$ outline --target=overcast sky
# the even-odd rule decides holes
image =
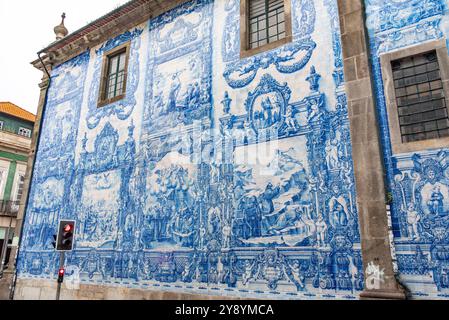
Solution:
[[[53,28],[60,23],[62,11],[67,15],[65,24],[70,33],[74,31],[114,9],[127,1],[123,0],[0,0],[0,101],[10,101],[36,114],[39,95],[38,83],[42,77],[42,73],[29,64],[37,58],[37,52],[55,40]]]

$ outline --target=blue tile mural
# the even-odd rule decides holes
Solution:
[[[228,296],[304,299],[329,298],[354,299],[363,288],[363,274],[346,96],[344,86],[337,0],[292,0],[293,42],[256,56],[240,60],[239,0],[193,0],[123,34],[55,69],[36,167],[25,228],[24,246],[19,258],[19,279],[55,279],[59,257],[50,246],[58,219],[68,218],[77,220],[75,251],[67,255],[66,264],[78,272],[83,283]],[[102,108],[96,107],[102,60],[105,52],[128,41],[132,44],[126,98]]]
[[[379,55],[432,40],[445,38],[448,33],[448,20],[447,3],[443,0],[367,0],[366,4],[367,22],[372,53],[373,70],[377,94],[377,101],[385,161],[390,189],[393,196],[392,217],[395,247],[399,274],[401,280],[411,292],[413,298],[447,298],[449,286],[449,258],[447,254],[449,247],[449,222],[447,214],[449,210],[449,193],[448,184],[449,172],[447,163],[449,149],[427,150],[411,154],[393,154],[391,146],[385,97]]]

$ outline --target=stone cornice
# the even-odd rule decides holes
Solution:
[[[132,0],[96,20],[82,28],[70,34],[64,38],[51,44],[39,52],[44,62],[49,70],[77,56],[83,52],[104,42],[134,27],[162,14],[163,13],[189,0]],[[30,64],[39,70],[44,71],[43,66],[38,58]]]

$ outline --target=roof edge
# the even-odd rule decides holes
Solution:
[[[130,0],[124,4],[89,23],[86,25],[73,32],[69,33],[67,36],[60,40],[55,41],[43,49],[38,52],[38,54],[40,54],[48,51],[54,48],[59,48],[59,46],[69,41],[70,43],[71,38],[72,38],[86,30],[88,30],[90,27],[95,26],[102,23],[104,20],[126,8],[135,2],[138,2],[138,0]]]
[[[17,118],[30,122],[35,123],[36,119],[36,115],[29,111],[9,101],[0,101],[0,113],[3,113],[9,116]],[[24,115],[13,114],[10,112],[6,111],[1,108],[2,105],[11,106],[14,108],[18,109],[20,112],[24,114]],[[34,120],[31,119],[33,118]]]

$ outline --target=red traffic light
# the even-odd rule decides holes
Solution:
[[[73,225],[71,224],[66,224],[64,227],[64,232],[71,232],[73,229]]]
[[[62,267],[60,270],[59,268],[58,277],[58,283],[62,284],[64,279],[65,271],[64,267],[63,269]]]
[[[57,239],[56,250],[59,251],[72,251],[73,249],[74,238],[75,228],[76,224],[75,221],[67,220],[63,220],[59,222],[58,234]]]

